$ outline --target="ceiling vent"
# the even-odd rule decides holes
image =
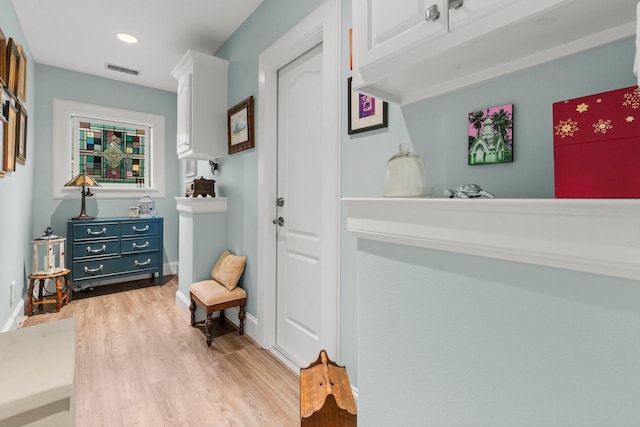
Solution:
[[[140,75],[140,71],[128,68],[106,63],[105,65],[106,69],[115,71],[136,76]]]

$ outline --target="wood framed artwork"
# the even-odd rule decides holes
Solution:
[[[11,97],[15,98],[16,96],[18,84],[18,71],[19,53],[17,47],[14,42],[12,38],[10,38],[6,46],[6,61],[5,65],[6,69],[6,73],[5,88]]]
[[[8,100],[6,100],[4,108],[4,114],[7,121],[4,125],[3,146],[4,153],[2,163],[2,169],[6,172],[13,172],[15,168],[16,131],[17,119],[17,110],[13,104]]]
[[[254,138],[254,119],[253,96],[250,96],[233,107],[228,110],[228,153],[231,154],[250,149],[255,147]]]
[[[6,39],[0,27],[0,88],[6,85]]]
[[[28,117],[27,112],[24,106],[18,100],[17,105],[17,123],[16,146],[16,162],[24,165],[26,161],[27,137],[27,125]]]
[[[4,113],[0,111],[0,178],[3,178],[6,172],[4,169],[4,135],[8,129],[8,125],[7,127],[8,122],[4,115]],[[0,88],[0,102],[1,98],[2,91]]]
[[[362,94],[352,89],[352,78],[348,77],[348,134],[353,134],[388,127],[388,103],[365,94]]]
[[[23,47],[20,43],[17,47],[18,55],[18,60],[17,73],[18,75],[16,88],[17,94],[17,98],[23,102],[27,101],[27,60],[27,56]]]

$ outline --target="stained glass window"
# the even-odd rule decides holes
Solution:
[[[82,117],[73,117],[74,134],[77,138],[74,142],[74,162],[77,162],[77,170],[86,172],[102,185],[130,186],[145,187],[149,185],[147,172],[149,157],[148,137],[150,130],[148,126],[99,120]]]

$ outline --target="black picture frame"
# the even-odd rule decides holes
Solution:
[[[367,95],[358,92],[352,89],[352,77],[348,77],[348,134],[350,135],[359,133],[388,127],[388,103]]]

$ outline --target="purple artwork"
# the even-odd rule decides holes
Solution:
[[[364,94],[359,94],[359,118],[363,118],[375,115],[375,98]]]

